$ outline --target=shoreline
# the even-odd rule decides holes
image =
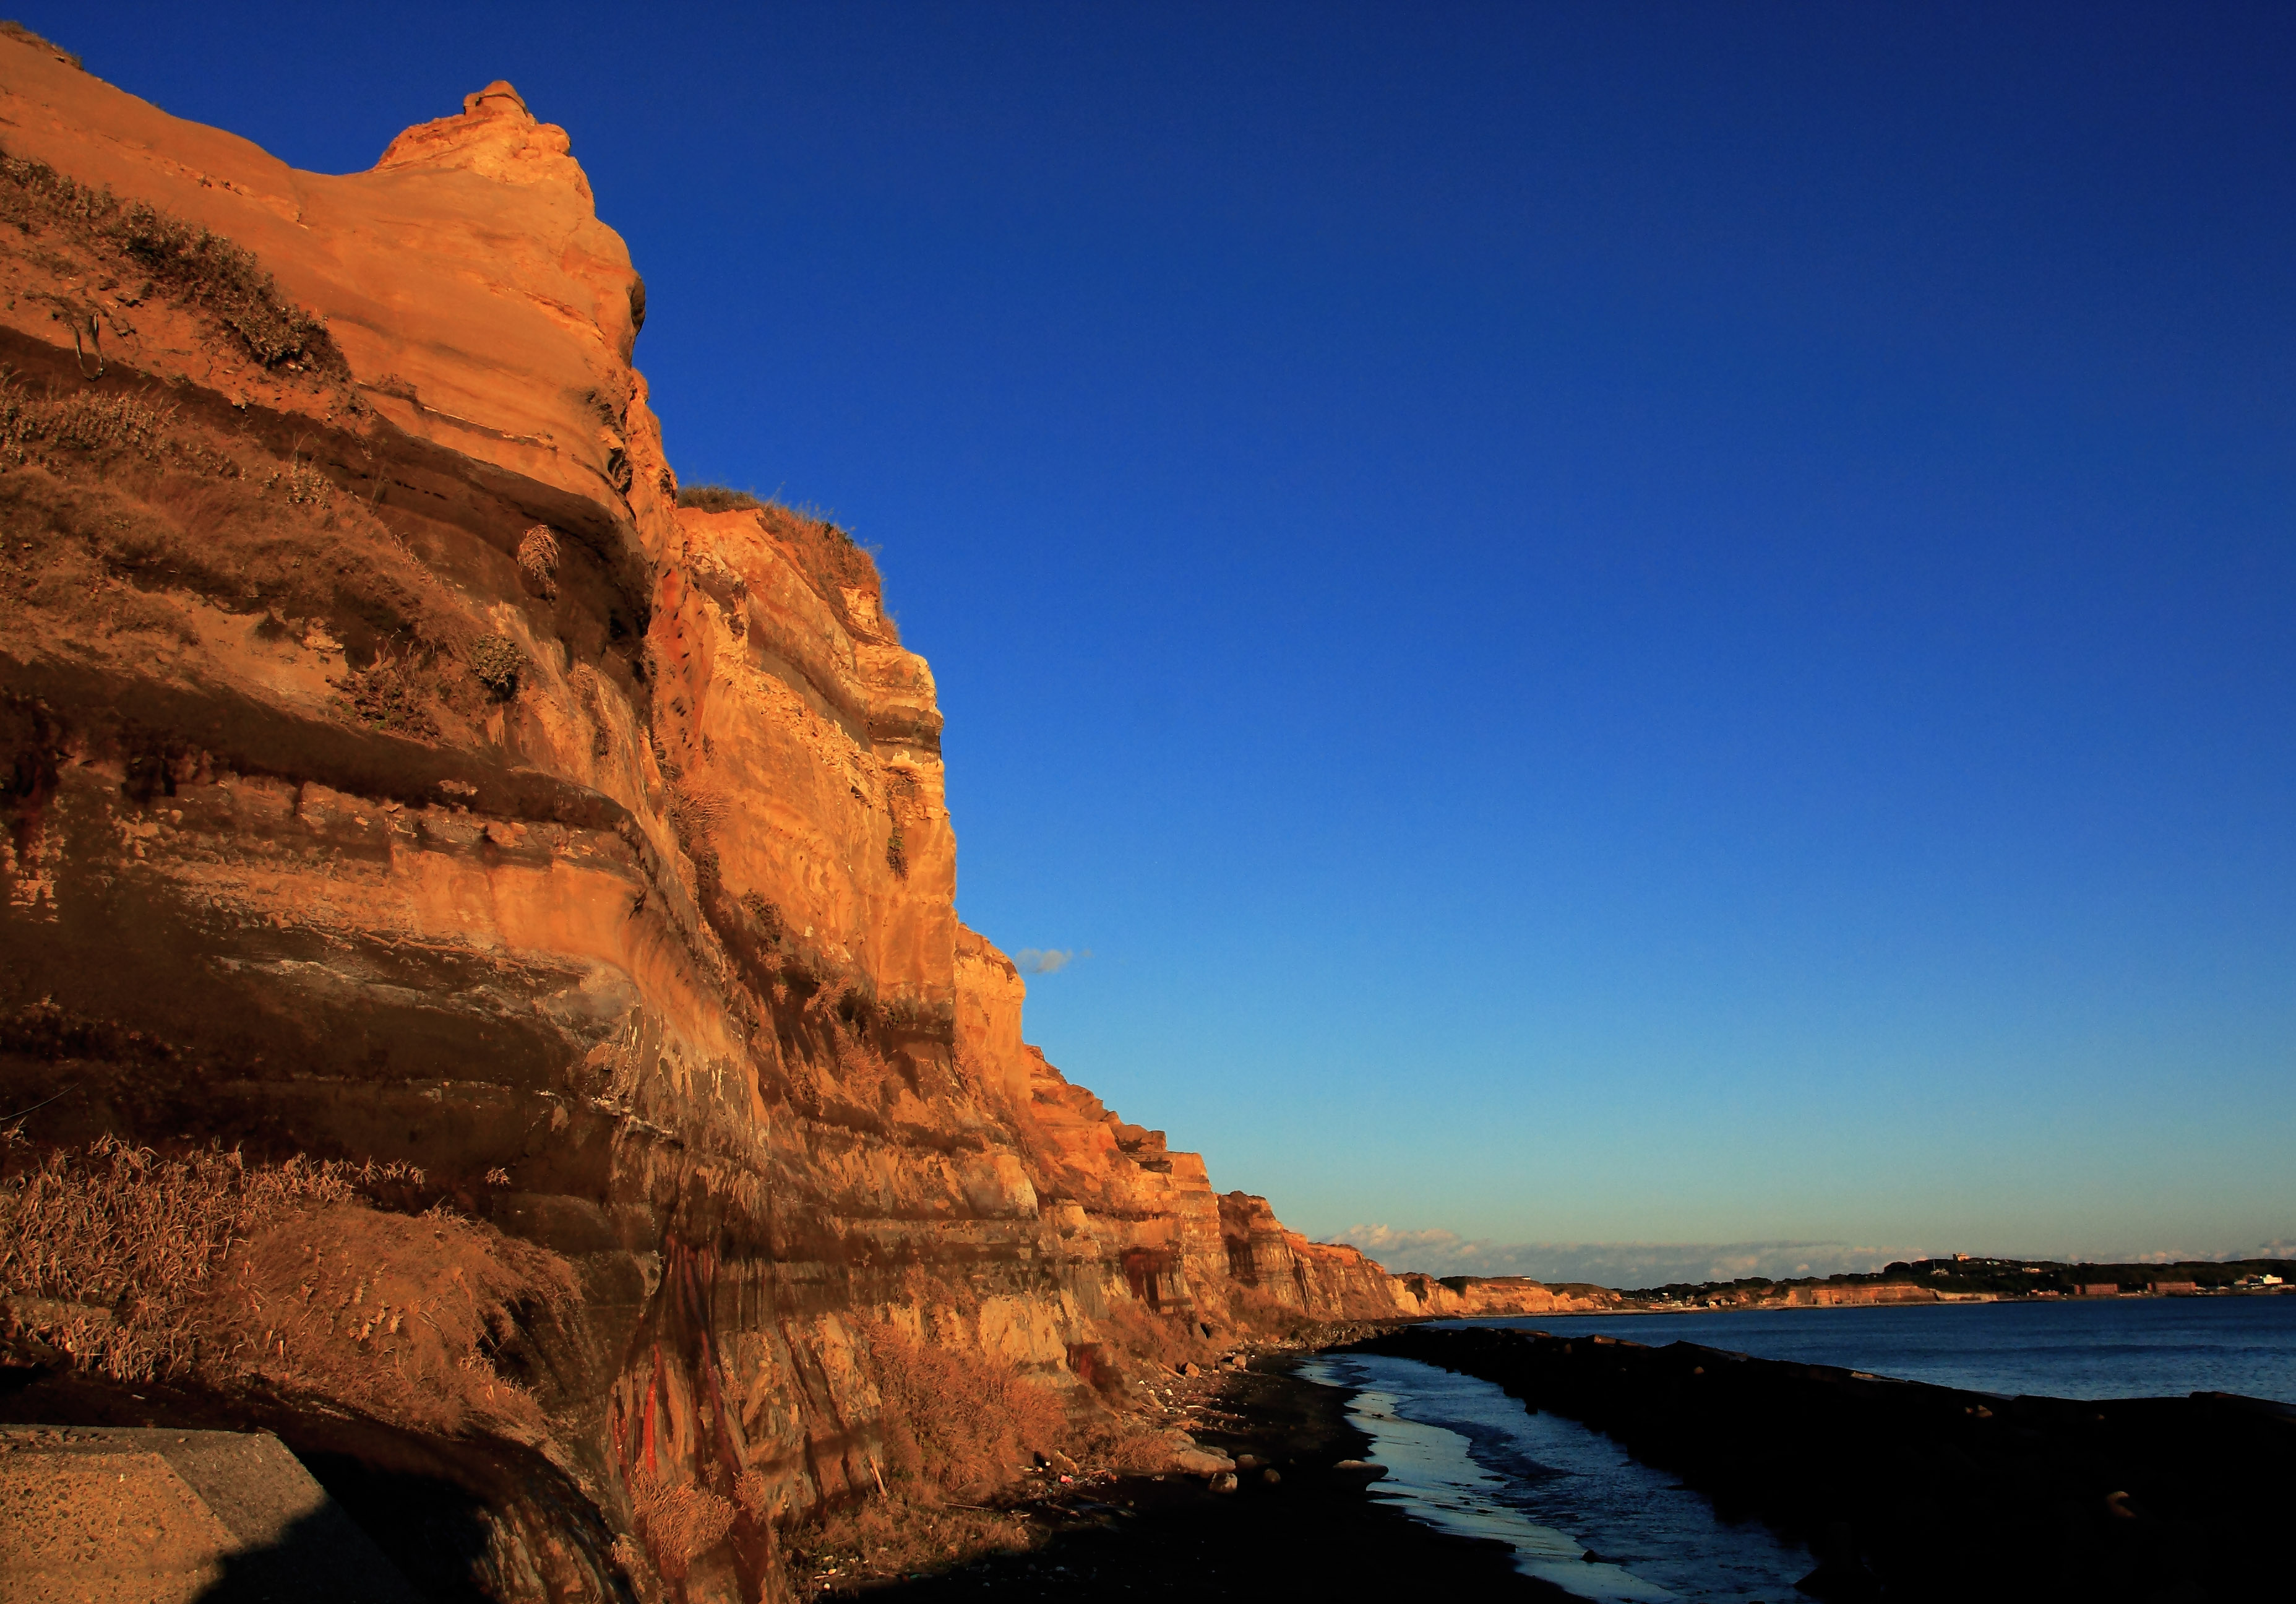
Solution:
[[[1342,1469],[1341,1460],[1361,1460],[1371,1440],[1345,1418],[1349,1392],[1306,1380],[1295,1372],[1307,1353],[1257,1356],[1248,1370],[1222,1375],[1205,1395],[1218,1420],[1206,1419],[1194,1435],[1237,1460],[1236,1487],[1223,1493],[1200,1475],[1125,1476],[1060,1486],[1010,1507],[1041,1526],[1046,1539],[1025,1552],[981,1555],[925,1576],[824,1587],[806,1596],[915,1601],[999,1599],[1367,1597],[1384,1594],[1552,1603],[1571,1595],[1520,1573],[1509,1545],[1439,1533],[1371,1493],[1377,1478],[1366,1469]]]
[[[1821,1563],[1800,1587],[1824,1600],[1895,1595],[1972,1600],[2226,1600],[2275,1596],[2284,1580],[2275,1551],[2256,1534],[2278,1530],[2285,1488],[2296,1483],[2296,1406],[2229,1394],[2082,1400],[1981,1393],[1816,1363],[1754,1358],[1685,1340],[1655,1348],[1620,1336],[1416,1327],[1364,1342],[1361,1350],[1412,1359],[1494,1383],[1532,1407],[1578,1420],[1707,1496],[1726,1520],[1757,1517],[1779,1533],[1808,1542]]]

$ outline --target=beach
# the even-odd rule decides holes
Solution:
[[[1042,1493],[1013,1505],[1046,1534],[1029,1552],[991,1556],[931,1576],[828,1585],[815,1595],[908,1600],[1033,1599],[1430,1596],[1482,1600],[1555,1600],[1568,1595],[1519,1574],[1506,1545],[1445,1536],[1371,1495],[1373,1473],[1334,1467],[1364,1457],[1370,1440],[1346,1419],[1346,1393],[1299,1378],[1297,1357],[1257,1358],[1250,1370],[1221,1376],[1209,1391],[1198,1439],[1236,1458],[1240,1466],[1234,1492],[1216,1492],[1202,1476],[1128,1477],[1047,1486]]]

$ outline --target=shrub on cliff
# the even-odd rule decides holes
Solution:
[[[251,1165],[238,1152],[208,1148],[170,1157],[106,1136],[85,1149],[60,1148],[32,1157],[18,1138],[0,1174],[0,1299],[13,1341],[60,1352],[75,1366],[128,1382],[165,1378],[225,1388],[251,1381],[442,1435],[478,1426],[528,1435],[541,1429],[533,1399],[496,1364],[522,1320],[549,1315],[574,1289],[562,1260],[439,1208],[414,1216],[376,1207],[375,1197],[406,1197],[423,1178],[411,1167],[307,1161]]]
[[[96,257],[125,280],[143,279],[146,292],[160,292],[212,319],[246,355],[266,368],[290,367],[348,382],[350,370],[321,317],[289,301],[255,255],[230,240],[143,202],[123,202],[105,188],[91,188],[41,162],[0,152],[0,219],[26,234],[55,233]],[[95,336],[88,311],[75,305],[76,329]]]
[[[1208,1362],[1213,1355],[1214,1345],[1192,1319],[1159,1313],[1136,1302],[1111,1299],[1108,1311],[1096,1323],[1116,1349],[1150,1360],[1173,1371],[1190,1362]]]
[[[938,1344],[920,1342],[890,1323],[865,1327],[876,1385],[883,1405],[880,1421],[889,1462],[882,1469],[890,1481],[920,1501],[939,1502],[947,1494],[980,1491],[1004,1483],[1027,1467],[1032,1452],[1058,1450],[1070,1435],[1066,1411],[1051,1391],[1021,1377],[1009,1363]]]
[[[767,504],[753,493],[715,483],[696,483],[678,486],[676,506],[712,513],[762,508]]]
[[[65,49],[14,20],[0,20],[0,34],[37,48],[52,53],[56,58],[77,70],[85,70],[84,59],[78,54]]]
[[[882,611],[882,581],[871,549],[859,545],[847,530],[809,508],[791,506],[718,483],[680,485],[676,498],[678,506],[709,512],[754,511],[763,530],[784,547],[800,571],[849,629],[898,639],[898,625]],[[865,620],[851,616],[844,592],[857,590],[877,600],[873,615]]]

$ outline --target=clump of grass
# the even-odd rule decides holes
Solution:
[[[793,1598],[814,1597],[824,1580],[849,1583],[932,1571],[991,1551],[1023,1552],[1037,1541],[1027,1521],[997,1510],[920,1507],[896,1494],[824,1510],[782,1530],[782,1550]]]
[[[471,670],[493,701],[503,702],[513,697],[530,662],[522,648],[508,637],[497,634],[480,637],[467,646],[464,656]]]
[[[763,508],[767,503],[753,493],[715,483],[698,483],[678,486],[676,492],[676,506],[713,513]]]
[[[76,1361],[121,1380],[137,1380],[190,1363],[196,1349],[189,1310],[232,1246],[272,1220],[299,1206],[342,1203],[355,1196],[355,1178],[348,1165],[302,1164],[250,1168],[237,1152],[200,1151],[172,1160],[105,1136],[83,1152],[60,1150],[0,1180],[0,1292],[105,1311],[103,1318],[76,1314],[49,1335]]]
[[[18,21],[12,20],[0,20],[0,35],[51,53],[57,58],[74,69],[85,71],[84,59],[78,54],[65,49]]]
[[[739,905],[746,915],[762,944],[768,946],[777,945],[783,938],[784,931],[783,920],[777,905],[753,890],[742,893],[739,899]]]
[[[304,506],[324,509],[332,505],[336,488],[325,475],[312,465],[296,460],[275,469],[261,481],[260,489],[266,494],[275,495],[291,506]]]
[[[59,233],[127,277],[142,277],[153,289],[212,319],[246,355],[265,368],[288,367],[348,382],[350,370],[321,317],[289,301],[255,256],[229,239],[141,202],[123,202],[106,188],[90,187],[40,162],[0,152],[0,219],[25,233]]]
[[[544,600],[555,600],[558,591],[556,580],[561,556],[560,544],[547,524],[537,524],[525,532],[516,550],[516,560],[528,589]]]
[[[862,1327],[882,1405],[878,1427],[886,1456],[859,1499],[824,1508],[783,1529],[783,1552],[796,1596],[808,1596],[824,1579],[849,1583],[932,1570],[992,1551],[1023,1551],[1036,1541],[1028,1526],[1005,1511],[980,1506],[983,1496],[1015,1477],[1037,1453],[1067,1468],[1145,1474],[1170,1468],[1170,1446],[1161,1433],[1132,1415],[1094,1415],[1078,1424],[1053,1393],[1001,1361],[916,1339],[887,1322]]]
[[[1056,1450],[1071,1436],[1066,1410],[1051,1390],[1024,1378],[1009,1363],[937,1344],[921,1343],[889,1323],[865,1326],[873,1373],[883,1407],[880,1421],[888,1461],[882,1468],[887,1481],[913,1501],[930,1504],[1000,1485],[1025,1468],[1033,1452]]]
[[[1193,1318],[1156,1312],[1136,1302],[1111,1298],[1108,1311],[1096,1323],[1113,1347],[1150,1360],[1168,1370],[1178,1370],[1185,1362],[1206,1362],[1213,1356],[1211,1342],[1203,1337]]]
[[[668,1484],[641,1469],[630,1486],[635,1514],[656,1567],[663,1577],[673,1582],[682,1580],[695,1561],[723,1540],[733,1526],[736,1513],[734,1503],[715,1493],[686,1483]]]
[[[404,657],[385,653],[362,669],[353,669],[332,681],[339,707],[355,720],[369,728],[429,740],[436,739],[440,732],[433,711],[433,695],[428,678]]]
[[[522,1320],[547,1314],[574,1293],[562,1260],[439,1208],[416,1217],[378,1210],[368,1197],[420,1188],[423,1177],[410,1166],[291,1160],[267,1166],[213,1147],[169,1157],[106,1136],[85,1149],[56,1149],[0,1177],[0,1295],[11,1299],[18,1324],[84,1368],[127,1382],[194,1374],[214,1384],[248,1379],[444,1434],[479,1426],[533,1433],[542,1422],[530,1394],[497,1367]]]
[[[20,465],[40,459],[53,450],[93,455],[129,454],[156,460],[160,455],[175,417],[174,407],[151,406],[134,395],[115,391],[74,391],[61,396],[34,392],[11,381],[0,380],[0,449]]]
[[[219,1349],[207,1369],[256,1378],[285,1390],[328,1398],[371,1415],[448,1435],[480,1427],[522,1435],[539,1434],[544,1418],[529,1390],[504,1370],[522,1324],[553,1318],[575,1295],[572,1271],[558,1256],[439,1207],[419,1215],[391,1214],[353,1201],[277,1220],[236,1252],[197,1315]]]

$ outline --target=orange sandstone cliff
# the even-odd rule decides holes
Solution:
[[[373,170],[335,177],[292,170],[241,138],[171,118],[21,38],[0,42],[0,1125],[14,1242],[0,1253],[0,1328],[21,1407],[160,1408],[209,1424],[263,1425],[357,1473],[438,1490],[469,1530],[466,1587],[496,1599],[781,1597],[777,1531],[883,1485],[915,1435],[891,1402],[901,1354],[958,1355],[981,1386],[1032,1383],[1077,1423],[1120,1415],[1152,1359],[1310,1321],[1465,1312],[1457,1292],[1285,1230],[1261,1197],[1215,1192],[1201,1159],[1115,1115],[1021,1041],[1022,980],[1000,951],[957,922],[933,677],[887,619],[873,564],[838,529],[772,506],[683,506],[633,355],[644,289],[558,129],[498,83],[395,140]]]

